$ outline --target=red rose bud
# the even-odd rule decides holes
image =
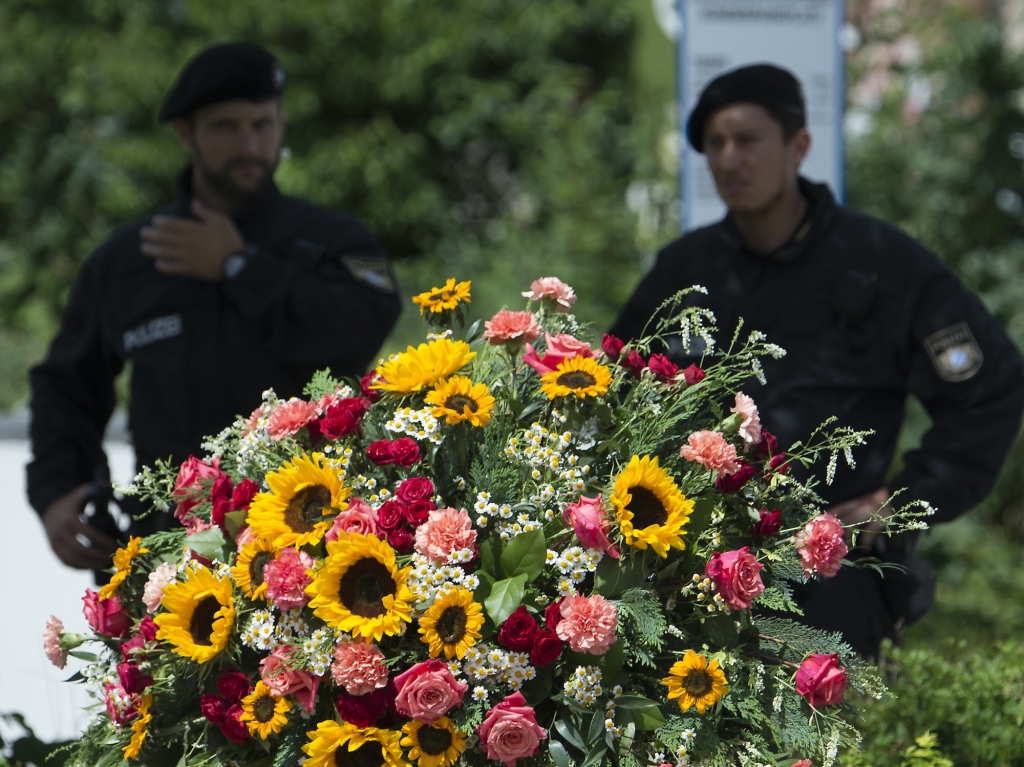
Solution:
[[[360,388],[362,395],[373,403],[379,401],[382,395],[381,391],[370,388],[370,385],[377,381],[381,380],[377,375],[376,370],[371,370],[362,377],[360,383]]]
[[[232,497],[232,510],[247,510],[249,507],[253,498],[259,491],[259,485],[250,479],[243,479],[235,488]]]
[[[602,349],[610,361],[617,362],[624,346],[624,342],[615,336],[608,334],[604,334],[602,340]]]
[[[133,695],[140,694],[149,686],[153,684],[153,678],[143,673],[138,665],[125,661],[117,664],[117,674],[122,687],[127,693]]]
[[[766,508],[759,510],[760,520],[749,528],[749,533],[752,537],[767,538],[776,535],[781,528],[782,522],[781,511],[777,510],[769,511]]]
[[[224,700],[219,696],[212,694],[204,694],[201,698],[200,705],[200,709],[203,716],[212,723],[218,725],[224,720],[227,709]]]
[[[213,505],[211,513],[211,520],[213,524],[220,528],[224,533],[226,538],[229,538],[226,527],[226,515],[231,509],[231,503],[230,498],[218,498],[213,501]]]
[[[701,382],[706,378],[705,372],[695,364],[691,364],[683,370],[684,379],[687,385],[691,386]]]
[[[373,404],[367,399],[357,397],[341,399],[327,409],[321,422],[321,428],[324,434],[333,440],[354,433],[359,427],[362,417]]]
[[[781,474],[785,474],[790,470],[790,466],[786,460],[786,452],[782,452],[770,458],[768,469],[766,474],[770,474],[774,472]]]
[[[146,641],[155,641],[158,628],[151,615],[146,615],[139,624],[139,633],[144,637]]]
[[[739,461],[740,467],[734,474],[727,476],[719,474],[715,481],[715,486],[720,492],[727,493],[731,493],[739,491],[748,481],[758,473],[758,468],[742,460]]]
[[[397,529],[405,523],[404,506],[400,501],[391,500],[386,502],[377,510],[377,527],[385,532],[389,532]]]
[[[560,608],[564,599],[559,599],[559,600],[549,605],[548,606],[545,611],[545,624],[547,629],[553,632],[562,618]]]
[[[225,474],[216,478],[211,488],[211,501],[216,501],[220,499],[230,500],[233,490],[233,482],[229,476]]]
[[[435,510],[435,505],[432,501],[426,500],[418,500],[405,507],[404,514],[406,521],[412,526],[417,527],[426,522],[429,516],[430,511]]]
[[[229,703],[233,704],[238,702],[250,692],[251,686],[249,679],[244,673],[237,671],[227,671],[222,674],[217,682],[217,688],[220,693]]]
[[[135,651],[140,649],[144,646],[146,639],[140,635],[137,635],[122,643],[120,647],[120,651],[124,660],[131,660]]]
[[[777,438],[766,429],[762,428],[761,433],[761,441],[752,447],[752,457],[757,460],[767,460],[778,452],[777,447]]]
[[[320,440],[324,433],[323,426],[323,420],[314,418],[306,423],[305,426],[309,439],[309,444],[315,447]]]
[[[549,629],[539,629],[535,635],[530,654],[531,663],[538,668],[553,662],[559,657],[564,644],[554,631]]]
[[[428,500],[434,495],[434,487],[431,481],[425,478],[414,477],[406,480],[398,487],[396,494],[398,498],[408,504],[418,500]]]
[[[674,381],[675,376],[682,370],[667,357],[661,354],[653,354],[649,360],[648,365],[649,369],[653,372],[659,381],[666,382]]]
[[[418,444],[412,439],[408,437],[401,437],[390,444],[390,454],[392,461],[406,468],[410,467],[421,460],[421,454]]]
[[[368,458],[374,463],[378,465],[382,465],[394,462],[391,452],[391,442],[387,440],[379,440],[370,444],[366,451]]]
[[[400,553],[408,553],[412,551],[414,540],[412,533],[403,527],[398,529],[389,531],[387,535],[387,541],[390,546]]]
[[[642,372],[645,368],[646,364],[641,356],[634,350],[630,350],[625,360],[620,359],[619,363],[628,370],[631,375],[638,379],[641,377]]]
[[[367,728],[375,725],[380,718],[388,712],[389,706],[388,691],[386,687],[360,696],[354,696],[343,691],[339,692],[335,702],[339,715],[343,721],[360,728]]]
[[[525,607],[520,606],[501,624],[497,637],[498,642],[509,649],[518,652],[530,652],[533,646],[533,641],[538,629],[535,619],[530,614]]]
[[[796,690],[815,708],[827,705],[833,705],[842,702],[847,684],[846,670],[839,666],[837,653],[830,654],[811,654],[803,661],[796,674]]]
[[[249,737],[247,726],[240,718],[243,712],[243,707],[238,703],[228,708],[222,720],[219,724],[220,730],[225,737],[231,742],[237,745],[245,744]]]

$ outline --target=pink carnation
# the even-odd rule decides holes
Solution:
[[[477,730],[477,734],[488,759],[501,761],[508,767],[514,767],[517,760],[537,754],[540,750],[540,741],[547,738],[546,731],[537,723],[534,709],[527,705],[525,698],[520,692],[515,692],[491,709]]]
[[[739,391],[735,396],[735,406],[730,408],[730,412],[739,414],[742,419],[739,429],[739,435],[744,442],[747,449],[761,442],[762,432],[758,410],[752,398]]]
[[[142,600],[146,607],[148,613],[152,614],[156,612],[160,605],[165,587],[176,578],[177,569],[172,563],[162,563],[149,574],[143,593]]]
[[[720,475],[728,476],[734,474],[740,467],[737,461],[737,453],[735,447],[727,441],[721,433],[712,431],[702,430],[691,434],[688,438],[688,444],[683,446],[680,451],[680,455],[687,460],[694,461],[701,464],[710,470],[718,471]]]
[[[749,547],[744,546],[740,549],[723,553],[715,552],[712,558],[706,565],[705,572],[715,583],[716,592],[735,609],[749,609],[754,599],[764,591],[764,585],[761,579],[760,572],[763,566],[749,551]]]
[[[523,362],[529,365],[541,376],[554,371],[563,360],[570,359],[579,356],[597,357],[597,353],[591,350],[589,343],[583,342],[568,334],[560,333],[553,337],[545,332],[546,347],[545,356],[541,359],[531,344],[527,344],[523,356]]]
[[[532,343],[538,339],[541,331],[535,317],[531,312],[519,311],[501,310],[485,323],[486,330],[482,336],[494,345],[507,344],[514,347],[518,347],[524,343]]]
[[[332,678],[337,685],[344,688],[350,695],[360,696],[386,686],[388,678],[388,668],[384,663],[384,655],[376,645],[363,643],[341,642],[335,647],[334,660],[331,669]]]
[[[337,515],[332,526],[325,535],[326,541],[336,541],[340,532],[378,536],[377,513],[364,500],[357,498],[350,498],[347,509]]]
[[[242,434],[245,436],[258,429],[260,419],[262,419],[265,415],[261,406],[252,412],[249,417],[244,420]]]
[[[281,645],[260,662],[262,680],[276,696],[293,695],[307,713],[314,710],[316,694],[322,678],[300,669],[289,668],[289,660],[294,651],[292,645]]]
[[[267,432],[272,439],[276,441],[296,433],[309,422],[317,417],[317,405],[297,398],[293,398],[278,406],[268,418]]]
[[[65,668],[67,657],[67,653],[61,649],[60,642],[60,637],[64,630],[62,622],[54,616],[51,615],[47,621],[43,636],[44,644],[44,651],[47,657],[53,665],[60,669]]]
[[[600,495],[594,498],[590,498],[583,496],[575,503],[567,505],[563,513],[563,520],[565,524],[572,527],[580,543],[584,548],[601,550],[616,559],[620,558],[620,554],[608,539],[607,534],[610,524],[602,508]]]
[[[533,300],[539,300],[546,299],[552,302],[556,311],[567,312],[571,306],[577,299],[574,289],[555,277],[544,277],[533,281],[530,291],[523,292],[522,295]]]
[[[455,551],[475,547],[477,534],[465,509],[457,510],[449,508],[430,511],[426,522],[420,525],[415,531],[415,548],[417,552],[437,563],[447,563],[451,554]]]
[[[315,561],[307,552],[290,548],[284,548],[275,559],[263,566],[267,598],[281,610],[299,609],[307,604],[309,598],[305,591],[306,586],[313,581],[306,571],[314,567]]]
[[[843,529],[838,519],[827,512],[809,521],[797,535],[795,542],[806,572],[815,572],[825,577],[834,577],[841,567],[841,560],[849,551],[843,539]]]
[[[453,708],[461,705],[463,698],[468,686],[455,680],[446,662],[439,659],[432,659],[417,664],[395,678],[395,686],[397,693],[395,700],[395,707],[400,714],[431,724]]]
[[[616,639],[617,609],[601,595],[586,597],[576,594],[571,594],[562,601],[560,608],[561,619],[554,629],[559,638],[568,643],[571,649],[576,652],[583,652],[602,656]]]

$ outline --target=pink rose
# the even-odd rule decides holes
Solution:
[[[611,525],[602,508],[601,495],[594,498],[590,498],[583,496],[575,503],[568,505],[563,512],[563,520],[566,525],[572,527],[582,546],[589,549],[597,549],[605,552],[617,560],[621,556],[608,539],[606,534]]]
[[[569,594],[560,604],[561,619],[553,629],[559,638],[568,643],[572,651],[602,656],[616,639],[617,613],[616,607],[602,596],[597,594],[587,597],[576,594]]]
[[[108,683],[104,685],[104,702],[107,713],[113,723],[119,727],[124,727],[137,717],[138,713],[135,706],[138,699],[130,695],[119,685]]]
[[[442,564],[447,562],[454,551],[474,548],[477,534],[465,509],[457,510],[450,508],[430,511],[427,520],[416,529],[415,538],[416,551],[436,563]]]
[[[296,398],[293,398],[275,408],[268,418],[267,431],[272,440],[277,441],[294,434],[318,416],[317,404]]]
[[[302,670],[289,668],[287,662],[294,649],[291,645],[281,645],[260,662],[262,680],[278,697],[290,694],[294,696],[308,713],[313,712],[317,691],[322,678]]]
[[[568,334],[561,333],[553,337],[545,332],[546,347],[545,356],[541,359],[531,344],[527,344],[523,356],[523,362],[530,366],[541,376],[554,371],[562,361],[579,356],[597,357],[597,353],[592,351],[589,344],[579,340]]]
[[[717,593],[735,609],[750,609],[753,600],[764,591],[764,585],[761,579],[760,572],[763,566],[749,551],[749,547],[744,546],[740,549],[723,553],[715,552],[705,568],[705,574],[714,581]]]
[[[533,300],[548,300],[556,312],[567,312],[571,306],[577,299],[573,289],[556,277],[544,277],[533,281],[530,291],[522,292],[523,296]]]
[[[802,759],[792,764],[794,765],[790,767],[813,767],[813,762],[809,759]]]
[[[283,548],[275,559],[264,565],[263,569],[267,599],[281,610],[292,610],[304,607],[310,598],[304,590],[313,580],[306,572],[314,567],[315,561],[307,552],[290,548]]]
[[[336,516],[332,526],[325,535],[326,541],[336,541],[339,532],[354,533],[377,536],[378,525],[377,520],[377,513],[364,500],[357,498],[350,498],[347,509]]]
[[[814,707],[837,704],[843,701],[847,682],[845,670],[838,665],[838,653],[830,654],[811,654],[803,661],[796,674],[796,690]]]
[[[834,516],[827,512],[809,521],[796,537],[795,544],[807,573],[815,572],[825,577],[833,577],[841,567],[841,561],[848,552],[848,548],[843,540],[843,531],[840,521]]]
[[[395,701],[395,706],[400,714],[431,724],[456,706],[460,706],[468,686],[456,680],[445,662],[439,659],[432,659],[417,664],[395,678],[395,686],[398,692]]]
[[[724,436],[720,432],[703,430],[692,433],[688,438],[688,444],[683,446],[680,451],[680,455],[687,460],[699,463],[709,470],[717,471],[721,475],[727,476],[735,473],[738,469],[736,448],[725,440]]]
[[[227,476],[219,469],[219,458],[214,458],[212,464],[207,464],[191,455],[181,466],[171,495],[178,501],[174,514],[178,520],[183,522],[188,513],[200,500],[193,496],[201,489],[201,481],[205,479],[215,480],[222,475]]]
[[[384,662],[384,655],[376,645],[350,642],[341,642],[336,646],[331,670],[332,678],[337,685],[345,689],[349,695],[360,696],[384,687],[387,683],[389,672]]]
[[[124,610],[121,604],[116,596],[106,599],[99,599],[97,592],[87,589],[83,600],[84,606],[83,610],[85,618],[96,633],[115,638],[122,638],[126,636],[131,625],[131,618]]]
[[[749,450],[751,446],[757,445],[761,440],[761,427],[758,410],[752,398],[739,391],[735,396],[735,406],[730,408],[730,412],[738,414],[741,419],[738,433],[745,444],[745,449]]]
[[[525,343],[532,343],[538,339],[541,331],[535,317],[531,312],[519,311],[501,310],[485,323],[486,330],[482,336],[494,345],[505,345],[514,350]]]
[[[477,730],[477,734],[488,759],[500,760],[508,767],[514,767],[517,760],[537,754],[540,750],[540,741],[547,738],[546,731],[537,723],[534,710],[526,704],[525,696],[517,692],[509,696],[490,710]]]

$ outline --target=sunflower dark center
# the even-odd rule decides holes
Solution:
[[[315,524],[323,518],[323,509],[331,507],[331,491],[323,485],[309,485],[299,490],[289,502],[284,512],[284,521],[293,532],[300,533],[308,533],[315,530]]]
[[[667,521],[668,515],[664,505],[657,495],[647,488],[640,486],[633,486],[628,491],[632,498],[626,509],[633,514],[632,524],[634,529],[641,530],[653,525],[664,525]]]
[[[269,695],[262,695],[253,702],[253,715],[256,721],[263,723],[271,722],[275,715],[276,701],[274,697]]]
[[[427,725],[420,728],[417,733],[417,740],[421,750],[428,755],[435,756],[443,754],[452,744],[452,734],[447,728],[437,728]]]
[[[448,606],[442,613],[435,624],[435,629],[442,642],[446,644],[457,644],[466,636],[467,618],[465,608],[459,605]]]
[[[478,404],[473,398],[460,394],[456,394],[449,397],[445,400],[444,406],[459,413],[463,413],[465,407],[469,407],[470,412],[476,413],[478,409]]]
[[[211,646],[212,642],[211,636],[216,613],[221,606],[218,600],[212,596],[206,596],[196,605],[192,613],[189,629],[193,642],[198,645]]]
[[[264,576],[263,567],[276,559],[274,553],[267,551],[258,551],[252,558],[249,565],[249,573],[252,590],[264,584]]]
[[[385,763],[383,756],[383,749],[377,741],[368,741],[354,751],[349,751],[347,743],[339,745],[334,752],[334,767],[382,767]]]
[[[581,389],[593,386],[597,383],[596,378],[589,372],[576,370],[565,372],[559,375],[556,380],[557,384],[572,389]]]
[[[713,679],[706,669],[694,668],[689,670],[683,678],[683,686],[689,696],[696,698],[700,698],[712,692],[713,688]]]
[[[353,564],[342,577],[339,584],[339,600],[353,614],[366,618],[376,617],[387,612],[382,602],[385,596],[394,595],[397,591],[397,586],[387,567],[375,559],[365,558]]]

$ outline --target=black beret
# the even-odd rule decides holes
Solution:
[[[189,115],[201,107],[218,102],[236,99],[259,101],[281,96],[284,84],[284,72],[272,54],[256,44],[237,42],[217,45],[202,51],[185,66],[161,107],[158,118],[161,123]]]
[[[706,86],[690,116],[687,127],[687,136],[692,147],[699,153],[703,153],[703,134],[706,121],[713,112],[725,106],[740,102],[748,102],[762,105],[770,110],[791,114],[799,119],[801,125],[806,125],[806,109],[801,87],[796,77],[790,71],[768,64],[758,64],[734,69],[719,76]]]

